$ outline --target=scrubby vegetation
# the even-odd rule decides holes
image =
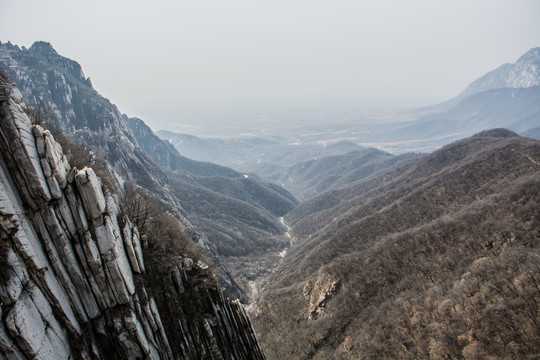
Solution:
[[[282,236],[284,229],[277,219],[265,208],[256,204],[252,201],[243,201],[241,197],[250,195],[243,191],[235,195],[228,196],[228,186],[232,180],[221,178],[211,179],[212,183],[221,183],[223,191],[219,191],[219,186],[214,190],[184,181],[180,176],[171,180],[170,187],[173,194],[178,198],[183,200],[182,204],[184,209],[188,213],[193,224],[202,230],[212,241],[213,245],[218,253],[223,256],[241,256],[260,253],[272,248],[276,250],[285,245],[285,240]],[[232,188],[239,188],[237,182]]]
[[[335,191],[300,206],[288,216],[298,240],[258,304],[255,320],[257,330],[269,358],[286,359],[375,359],[462,358],[469,359],[534,357],[540,354],[540,185],[540,144],[503,131],[493,131],[456,143],[410,164],[407,168],[391,169],[380,177],[341,191]]]
[[[157,262],[166,262],[165,258],[171,257],[173,259],[179,256],[189,257],[196,261],[202,260],[209,264],[212,263],[208,254],[202,247],[194,243],[191,238],[187,234],[183,225],[178,218],[173,215],[174,209],[169,205],[158,199],[155,194],[132,183],[126,183],[120,200],[122,209],[125,213],[137,227],[146,245],[145,248],[161,248],[166,251],[161,255],[162,259],[156,259]]]

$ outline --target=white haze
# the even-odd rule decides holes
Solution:
[[[1,0],[0,5],[0,41],[28,47],[36,40],[50,41],[58,52],[79,62],[97,90],[130,116],[140,117],[154,129],[181,129],[197,135],[220,122],[240,125],[258,119],[281,121],[306,121],[317,118],[322,121],[361,111],[383,110],[427,105],[456,96],[470,81],[506,62],[513,62],[527,50],[540,44],[540,2],[536,0],[372,1],[275,0],[79,1]]]

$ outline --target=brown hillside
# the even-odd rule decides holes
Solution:
[[[269,358],[289,359],[427,358],[526,358],[540,353],[540,143],[503,130],[492,130],[460,141],[404,166],[391,169],[376,178],[339,191],[328,192],[292,211],[288,217],[296,242],[258,303],[256,328]]]

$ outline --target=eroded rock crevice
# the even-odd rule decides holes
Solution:
[[[105,191],[93,168],[71,168],[60,146],[49,132],[38,125],[33,125],[21,107],[21,94],[12,86],[9,96],[0,100],[0,281],[0,359],[103,358],[121,359],[200,358],[217,359],[221,358],[254,359],[264,358],[246,314],[239,304],[224,299],[211,274],[196,266],[184,267],[187,260],[179,257],[162,264],[154,264],[152,274],[147,273],[144,251],[138,230],[122,212],[113,194]],[[162,269],[175,268],[165,280],[157,279]],[[190,304],[197,304],[190,312],[184,308]]]

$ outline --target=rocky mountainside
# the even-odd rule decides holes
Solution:
[[[172,144],[159,138],[143,121],[137,118],[130,118],[124,115],[124,118],[135,137],[138,143],[152,158],[155,162],[172,170],[177,170],[195,175],[208,177],[213,176],[219,176],[231,178],[241,178],[243,175],[232,169],[207,162],[195,161],[179,154],[179,153]]]
[[[540,85],[540,47],[531,49],[523,55],[514,63],[510,63],[502,65],[496,69],[484,75],[473,82],[458,96],[462,98],[481,92],[488,90],[500,88],[526,88]]]
[[[344,188],[328,191],[302,204],[284,218],[291,227],[292,245],[254,308],[252,317],[266,353],[271,358],[319,359],[442,358],[533,358],[540,354],[540,157],[540,142],[518,136],[510,131],[500,129],[484,132],[444,147],[433,153],[393,167]]]
[[[224,299],[212,273],[196,258],[175,250],[179,242],[190,243],[179,231],[175,235],[175,244],[164,244],[141,236],[118,202],[119,195],[104,189],[100,179],[91,167],[76,168],[70,165],[67,157],[50,132],[31,122],[24,110],[21,93],[2,77],[0,87],[0,359],[7,359],[225,359],[261,359],[265,358],[241,304]],[[160,237],[149,234],[151,239]]]
[[[77,63],[58,55],[49,43],[37,42],[28,49],[9,44],[0,44],[0,67],[20,88],[27,105],[50,126],[84,148],[90,162],[100,158],[106,159],[104,165],[113,176],[110,183],[121,187],[127,184],[135,184],[149,190],[171,206],[176,216],[182,218],[194,240],[204,243],[216,257],[224,259],[225,265],[235,263],[239,256],[273,256],[267,252],[277,255],[287,242],[284,234],[285,228],[278,219],[297,205],[296,199],[284,189],[254,178],[247,178],[242,174],[222,166],[194,161],[181,156],[167,141],[159,140],[141,120],[122,115],[117,108],[95,91]],[[224,269],[224,284],[232,289],[236,286]],[[240,267],[236,277],[244,278],[246,267]]]

